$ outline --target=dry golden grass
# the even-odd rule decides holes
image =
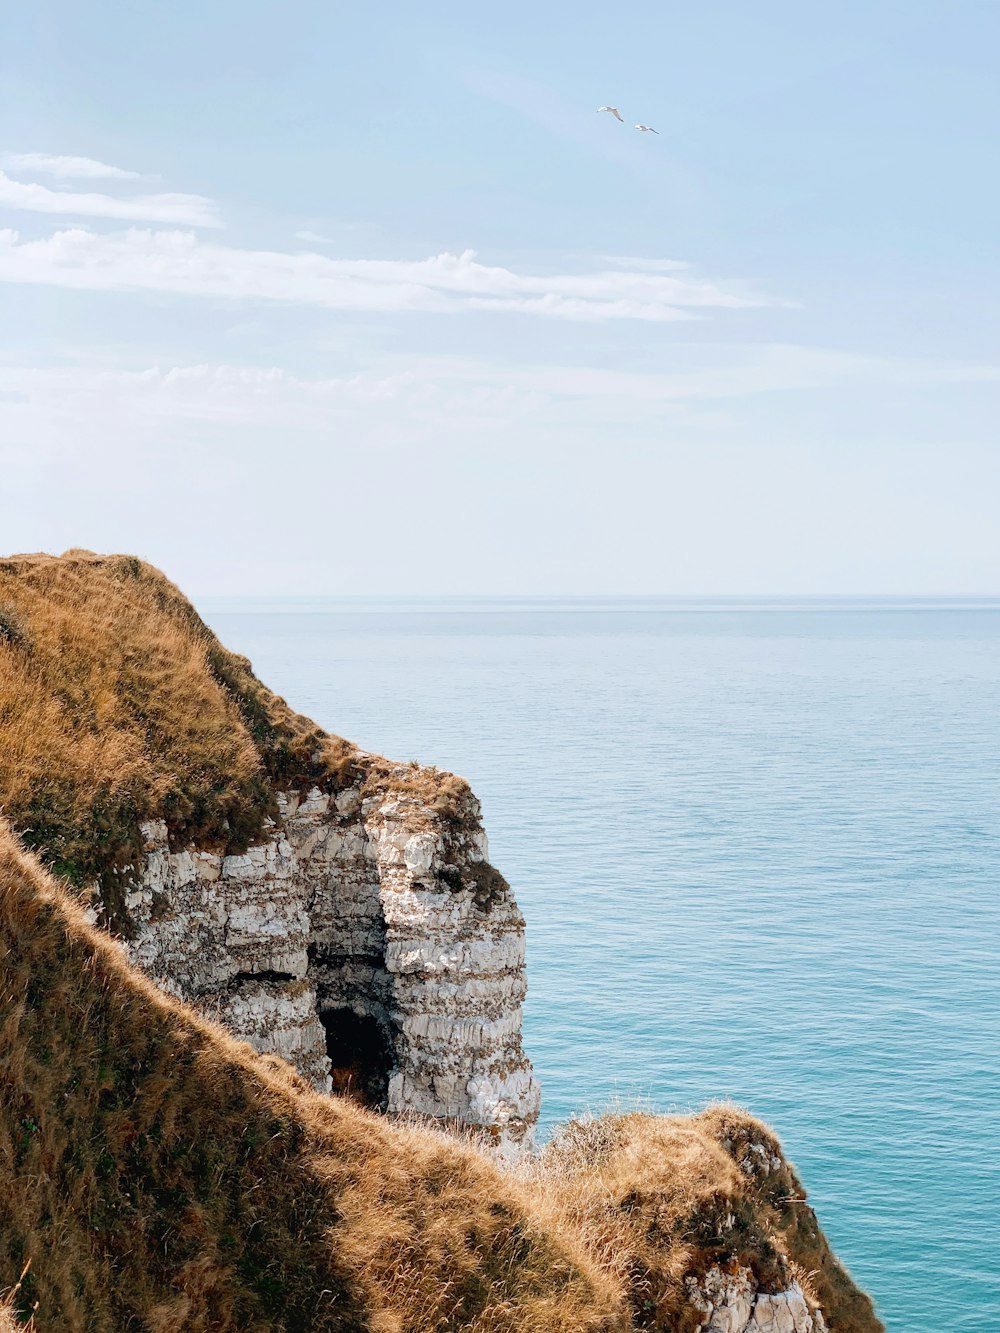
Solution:
[[[621,1116],[569,1127],[539,1162],[512,1178],[468,1145],[431,1131],[393,1125],[340,1100],[317,1097],[280,1061],[262,1059],[151,986],[25,851],[0,820],[0,1288],[41,1333],[210,1333],[319,1330],[617,1333],[631,1327],[685,1332],[694,1325],[685,1285],[715,1264],[750,1266],[767,1289],[799,1277],[824,1310],[831,1333],[878,1333],[870,1304],[832,1257],[791,1168],[749,1173],[740,1164],[778,1146],[765,1128],[739,1112],[716,1110],[692,1119]],[[390,799],[414,826],[434,824],[457,843],[476,825],[476,803],[463,779],[363,754],[297,715],[256,680],[248,663],[222,647],[171,583],[134,557],[73,553],[0,560],[0,811],[61,877],[78,887],[97,879],[109,923],[128,929],[121,891],[139,851],[139,821],[163,816],[175,841],[237,849],[261,832],[279,788],[350,781]],[[507,890],[497,871],[481,866],[483,903]]]
[[[415,763],[397,764],[377,756],[366,756],[366,778],[371,785],[391,792],[396,801],[411,814],[414,823],[453,820],[459,809],[470,806],[478,808],[468,782],[463,778],[436,768]]]
[[[622,1330],[625,1326],[614,1288],[576,1244],[543,1227],[517,1187],[472,1148],[435,1133],[393,1126],[343,1101],[318,1097],[277,1061],[264,1060],[166,997],[124,964],[119,947],[87,924],[63,891],[0,830],[0,1281],[33,1261],[14,1300],[18,1310],[34,1311],[39,1331],[106,1333],[132,1327],[159,1333],[225,1333],[229,1330],[476,1330],[480,1333],[518,1333],[522,1330]]]
[[[274,790],[319,785],[333,789],[349,781],[394,797],[414,826],[435,822],[454,835],[465,832],[477,808],[465,780],[437,770],[390,763],[325,733],[260,684],[247,660],[225,649],[174,585],[155,569],[132,556],[71,551],[60,557],[33,554],[0,561],[0,811],[52,870],[78,887],[98,884],[106,923],[127,934],[124,885],[141,849],[139,822],[164,817],[174,841],[239,852],[255,839],[274,810]]]
[[[353,749],[297,715],[256,681],[248,662],[223,648],[176,589],[160,573],[132,557],[71,552],[62,557],[28,556],[0,562],[0,811],[57,872],[78,885],[99,880],[109,919],[124,928],[120,880],[139,852],[138,824],[145,818],[164,817],[175,839],[241,850],[256,836],[273,809],[273,786],[342,781],[350,771]]]
[[[713,1266],[750,1268],[767,1291],[799,1278],[825,1312],[831,1333],[879,1333],[869,1302],[832,1257],[801,1188],[768,1130],[740,1112],[720,1108],[689,1119],[627,1115],[570,1125],[538,1161],[511,1179],[474,1149],[438,1133],[390,1124],[337,1099],[319,1098],[277,1060],[263,1059],[164,995],[124,963],[121,949],[87,923],[62,889],[0,828],[0,1279],[21,1274],[12,1305],[43,1333],[102,1333],[129,1327],[160,1333],[226,1333],[230,1330],[362,1330],[385,1333],[467,1329],[485,1333],[649,1329],[686,1333],[698,1327],[686,1284]]]
[[[11,1304],[5,1303],[0,1305],[0,1333],[28,1333],[34,1327],[33,1320],[25,1323],[18,1319]]]
[[[764,1125],[736,1108],[717,1107],[691,1117],[665,1117],[634,1113],[569,1123],[547,1148],[539,1162],[527,1168],[538,1212],[555,1234],[575,1237],[623,1293],[630,1306],[631,1328],[696,1333],[700,1316],[688,1298],[688,1280],[718,1266],[724,1273],[749,1268],[763,1291],[781,1291],[797,1280],[810,1300],[823,1311],[830,1333],[878,1333],[882,1329],[868,1297],[858,1289],[830,1251],[798,1178],[783,1157],[778,1141]]]
[[[22,1270],[17,1282],[11,1287],[0,1292],[0,1333],[34,1333],[35,1327],[33,1313],[34,1305],[29,1301],[19,1301],[25,1280],[30,1270],[31,1264],[30,1259]]]
[[[22,1276],[12,1302],[43,1333],[114,1333],[126,1327],[168,1333],[358,1330],[399,1333],[465,1329],[475,1333],[622,1333],[632,1327],[691,1333],[698,1325],[685,1285],[714,1265],[751,1267],[765,1289],[778,1290],[798,1275],[821,1304],[832,1333],[879,1333],[869,1303],[832,1258],[790,1167],[758,1172],[759,1152],[778,1154],[770,1132],[738,1111],[714,1110],[692,1119],[620,1116],[570,1127],[535,1166],[514,1178],[471,1147],[437,1132],[394,1125],[344,1101],[317,1096],[280,1061],[261,1058],[162,993],[125,963],[122,952],[0,826],[0,1283]]]

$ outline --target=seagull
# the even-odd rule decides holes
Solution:
[[[634,126],[636,129],[643,132],[650,132],[658,134],[658,131],[653,127],[641,123]]]
[[[602,106],[598,108],[598,112],[610,112],[616,119],[622,123],[625,123],[617,107],[611,106]]]

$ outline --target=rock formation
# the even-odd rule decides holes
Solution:
[[[8,1297],[19,1321],[39,1333],[306,1333],[459,1333],[625,1333],[621,1297],[574,1241],[548,1226],[496,1161],[448,1133],[370,1113],[346,1098],[317,1095],[281,1060],[263,1059],[151,983],[22,848],[0,820],[0,1330]]]
[[[10,715],[0,756],[0,803],[24,839],[91,903],[91,920],[110,926],[137,962],[167,990],[216,1018],[259,1050],[286,1057],[317,1089],[343,1091],[370,1107],[468,1125],[511,1152],[528,1142],[538,1113],[539,1091],[521,1044],[521,1008],[525,991],[523,921],[504,878],[489,864],[478,803],[463,779],[415,765],[396,765],[325,733],[262,686],[246,660],[225,650],[166,578],[136,559],[76,552],[62,558],[24,557],[0,562],[0,718]]]
[[[538,1115],[539,1091],[521,1044],[525,927],[506,881],[490,864],[478,803],[463,779],[415,765],[395,765],[324,732],[262,686],[247,661],[225,650],[165,577],[133,557],[71,554],[0,559],[0,1138],[0,1181],[9,1212],[0,1221],[0,1283],[44,1333],[146,1326],[164,1333],[302,1327],[370,1333],[450,1327],[486,1333],[585,1329],[592,1333],[881,1333],[872,1305],[833,1256],[798,1179],[771,1132],[741,1111],[717,1108],[692,1117],[614,1116],[568,1125],[536,1158],[523,1153]],[[428,1127],[392,1118],[468,1127],[506,1153],[508,1166]],[[256,1049],[264,1060],[191,1012],[196,1008]]]
[[[538,1113],[539,1091],[521,1044],[521,1006],[525,992],[523,919],[503,878],[489,866],[477,801],[467,793],[458,820],[445,827],[406,788],[414,772],[373,758],[365,781],[334,791],[280,792],[277,817],[264,840],[230,856],[198,849],[171,850],[163,820],[143,824],[144,856],[126,903],[135,931],[128,947],[131,958],[170,992],[202,1009],[259,1050],[285,1057],[321,1092],[334,1088],[381,1110],[439,1118],[486,1131],[508,1150],[529,1140]]]
[[[701,1328],[703,1333],[828,1333],[822,1313],[811,1309],[800,1285],[794,1281],[788,1289],[775,1293],[760,1292],[750,1270],[740,1268],[734,1273],[725,1273],[716,1265],[700,1280],[690,1278],[688,1287],[690,1303],[706,1319]]]

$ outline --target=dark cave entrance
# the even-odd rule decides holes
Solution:
[[[332,1093],[348,1097],[371,1109],[386,1109],[389,1078],[394,1064],[391,1043],[383,1026],[373,1016],[357,1013],[350,1008],[327,1009],[319,1015],[326,1034],[326,1049],[331,1062]]]

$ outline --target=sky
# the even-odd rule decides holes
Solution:
[[[737,0],[475,5],[231,0],[126,3],[39,0],[6,12],[0,58],[0,550],[131,550],[161,566],[192,595],[1000,594],[1000,176],[998,172],[1000,5],[970,0],[845,0],[837,6]]]

